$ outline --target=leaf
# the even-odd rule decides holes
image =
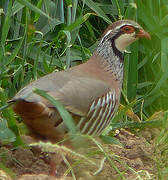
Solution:
[[[15,48],[10,56],[6,58],[6,62],[5,60],[4,64],[6,66],[12,62],[15,58],[21,48],[23,41],[24,37],[23,39],[22,37],[18,44]]]
[[[115,138],[110,136],[103,136],[103,135],[99,137],[106,143],[110,143],[118,145],[123,147],[123,144],[118,141],[119,140]]]
[[[9,129],[7,125],[7,121],[4,119],[0,118],[0,141],[3,143],[7,143],[16,141],[16,137],[14,133]]]
[[[167,16],[163,16],[165,17],[161,20],[160,25],[163,25],[161,26],[166,25],[168,24],[168,15],[165,15]]]
[[[128,73],[127,86],[127,92],[128,100],[131,101],[135,100],[137,92],[138,76],[138,42],[135,42],[132,46],[131,44],[130,50],[131,48],[131,55],[129,57],[129,69]]]
[[[39,0],[37,4],[37,8],[39,8],[39,10],[42,6],[43,0]],[[34,23],[35,22],[37,22],[40,16],[40,14],[35,13]]]
[[[168,52],[167,41],[168,43],[168,38],[165,38],[161,40],[161,65],[163,72],[167,72],[168,62],[168,57],[167,59]]]
[[[0,121],[0,125],[3,130],[4,127],[4,131],[2,131],[1,136],[1,138],[5,138],[5,141],[9,139],[10,142],[14,142],[13,143],[14,146],[23,145],[23,143],[19,135],[19,131],[17,126],[16,123],[16,119],[15,119],[13,111],[9,108],[8,109],[4,108],[3,110],[2,108],[2,116],[3,118],[1,122]],[[1,88],[0,89],[0,105],[2,105],[2,106],[6,105],[7,98],[6,95],[5,91]],[[13,134],[14,133],[16,138],[14,141]],[[4,120],[5,118],[5,122]],[[8,126],[7,125],[8,122]],[[9,128],[7,127],[9,126]]]
[[[11,9],[12,7],[12,0],[10,0],[9,3],[7,14],[5,18],[5,19],[2,29],[1,40],[1,44],[3,48],[4,50],[5,48],[5,44],[8,33],[9,32],[10,24]]]
[[[0,107],[0,111],[2,111],[10,106],[10,104],[5,104],[7,105],[4,105]]]
[[[125,122],[115,123],[111,123],[112,127],[111,131],[112,130],[120,129],[123,128],[132,129],[136,129],[151,128],[156,128],[161,127],[163,120],[153,120],[149,121],[135,122]]]
[[[134,101],[130,103],[124,107],[121,108],[121,110],[119,110],[117,114],[116,114],[112,120],[113,124],[114,124],[119,121],[120,121],[120,120],[124,114],[125,115],[126,115],[128,110],[132,108],[135,104],[140,102],[142,100],[137,100],[135,101]]]
[[[63,23],[62,22],[56,19],[51,18],[51,17],[40,9],[35,6],[27,1],[28,0],[17,0],[19,3],[24,5],[36,13],[41,15],[47,18],[51,21],[51,25],[53,23],[58,25],[59,24]]]
[[[147,82],[139,83],[138,82],[137,89],[141,89],[146,87],[149,86],[150,86],[154,83],[150,82],[146,81]]]
[[[85,14],[84,16],[82,16],[76,20],[76,21],[65,28],[65,30],[71,31],[70,32],[79,27],[79,25],[80,25],[86,21],[87,21],[87,20],[90,16],[91,15],[96,15],[93,13],[89,13]]]
[[[125,112],[127,116],[133,120],[134,121],[140,122],[140,120],[138,116],[133,112],[132,108],[129,109],[128,108],[126,112]],[[124,109],[126,107],[124,105],[120,104],[119,107],[120,110]]]
[[[83,0],[84,3],[91,9],[95,12],[96,12],[96,14],[100,17],[104,19],[104,21],[105,21],[109,24],[113,23],[111,21],[106,15],[102,9],[98,7],[96,3],[95,3],[91,0]]]
[[[22,9],[24,8],[24,5],[21,4],[16,1],[15,1],[12,8],[12,14],[13,16],[17,13]]]
[[[157,90],[161,90],[160,89],[168,78],[168,71],[164,72],[166,73],[163,73],[162,77],[160,78],[156,85],[148,95],[148,96],[151,95],[155,94]]]
[[[41,62],[43,62],[44,57],[48,63],[51,62],[52,57],[48,54],[43,51],[41,51],[38,57],[38,61]],[[38,53],[38,48],[34,46],[33,47],[30,52],[29,54],[28,52],[28,57],[34,59],[32,60],[36,60]],[[54,65],[55,65],[61,68],[62,68],[62,66],[61,62],[56,59],[55,58]]]

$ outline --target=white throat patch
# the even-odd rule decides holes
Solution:
[[[127,46],[128,46],[133,42],[137,40],[137,38],[135,36],[135,32],[134,32],[130,34],[123,34],[116,39],[115,41],[115,45],[118,50],[122,52],[124,52]]]

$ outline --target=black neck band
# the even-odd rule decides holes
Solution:
[[[114,54],[119,57],[122,62],[123,60],[123,55],[124,57],[123,53],[116,48],[115,41],[122,33],[121,31],[119,32],[114,36],[110,39],[112,44],[111,43],[113,50]]]

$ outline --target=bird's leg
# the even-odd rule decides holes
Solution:
[[[58,174],[58,170],[63,161],[62,157],[60,153],[50,153],[49,156],[49,164],[50,168],[49,175],[53,176],[57,176]]]
[[[40,157],[47,165],[48,163],[50,168],[49,173],[49,175],[54,176],[58,175],[57,174],[57,169],[58,171],[59,167],[63,161],[61,153],[59,150],[55,152],[49,152],[43,151],[43,149],[37,145],[35,146],[31,146],[31,149],[34,154],[38,156],[40,156]],[[39,140],[35,139],[33,134],[33,136],[31,136],[23,135],[22,138],[23,142],[27,144],[39,143]]]
[[[69,172],[70,169],[72,176],[72,178],[73,176],[75,180],[75,176],[72,168],[70,163],[71,159],[69,159],[68,154],[63,153],[59,152],[56,153],[50,153],[49,156],[48,163],[50,167],[49,175],[54,176],[59,176],[59,169],[60,167],[64,167],[64,169],[66,164],[66,168],[67,166],[69,170],[67,171],[65,169],[64,175],[64,177],[65,175],[66,177]]]

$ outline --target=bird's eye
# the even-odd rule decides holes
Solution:
[[[121,30],[126,33],[133,33],[135,31],[134,27],[126,25],[127,26],[122,27]]]

